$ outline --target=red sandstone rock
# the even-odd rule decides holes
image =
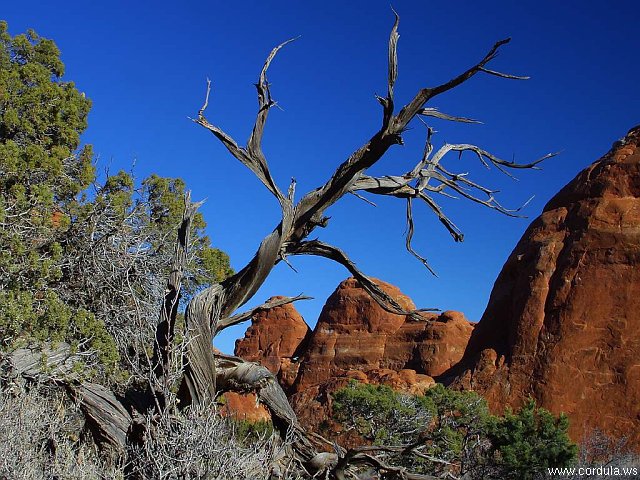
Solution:
[[[293,388],[292,405],[304,424],[315,427],[329,416],[331,399],[330,394],[345,385],[353,378],[363,383],[386,384],[397,390],[415,394],[421,393],[435,383],[433,377],[442,373],[460,360],[473,327],[461,313],[424,314],[425,322],[410,321],[401,315],[391,314],[380,307],[352,277],[342,282],[326,302],[302,360],[299,375]],[[404,308],[408,310],[416,309],[413,302],[396,287],[376,279],[379,285]]]
[[[455,376],[455,385],[475,390],[487,397],[495,411],[508,406],[518,407],[530,394],[538,403],[556,413],[566,412],[571,420],[571,435],[576,441],[595,427],[616,438],[628,437],[635,448],[640,447],[640,290],[640,126],[633,130],[606,155],[583,171],[549,202],[541,215],[529,227],[505,264],[494,286],[487,309],[471,338],[463,360],[449,373]]]
[[[459,312],[446,312],[442,314],[424,314],[425,322],[406,320],[405,316],[392,314],[381,308],[360,286],[354,278],[349,278],[341,283],[325,304],[306,351],[294,390],[299,392],[310,386],[322,383],[337,375],[343,375],[350,370],[390,369],[396,371],[410,369],[428,376],[438,376],[456,363],[462,356],[473,327]],[[408,310],[416,309],[414,303],[396,287],[376,279],[378,284],[404,308]]]
[[[293,393],[292,403],[304,424],[314,426],[327,419],[331,404],[331,393],[344,386],[353,378],[363,383],[386,384],[397,390],[415,394],[421,393],[435,383],[433,377],[441,374],[460,360],[473,327],[461,313],[448,311],[441,314],[424,314],[425,322],[406,321],[405,316],[390,314],[383,309],[363,290],[355,279],[351,278],[342,282],[326,302],[313,334],[292,304],[262,311],[255,316],[243,339],[237,341],[235,354],[247,360],[259,362],[275,373],[286,392]],[[396,287],[377,280],[378,284],[406,310],[416,309],[413,302]],[[247,414],[248,405],[236,408]]]
[[[227,392],[223,394],[225,404],[221,407],[220,411],[223,416],[233,417],[237,420],[245,420],[253,423],[261,421],[270,421],[271,417],[267,409],[262,405],[257,402],[256,395],[251,393],[247,394],[241,394],[234,392]]]
[[[252,319],[252,323],[246,332],[244,338],[236,340],[235,354],[246,360],[258,362],[274,373],[285,390],[288,390],[295,380],[297,376],[299,364],[292,359],[299,355],[298,350],[304,347],[305,341],[311,332],[307,324],[291,303],[266,310],[259,311]],[[278,299],[283,297],[274,297],[271,299]]]

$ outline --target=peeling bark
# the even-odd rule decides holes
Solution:
[[[84,382],[77,385],[71,383],[67,387],[79,402],[89,427],[99,445],[108,445],[121,453],[126,452],[127,441],[132,422],[132,418],[127,411],[110,390],[98,384]]]
[[[202,202],[192,203],[189,191],[185,196],[185,206],[181,223],[178,229],[174,255],[166,286],[164,298],[156,331],[156,341],[154,347],[154,356],[153,360],[154,370],[157,376],[166,382],[169,375],[172,351],[171,346],[174,336],[176,318],[178,311],[183,274],[188,262],[188,249],[193,218]]]

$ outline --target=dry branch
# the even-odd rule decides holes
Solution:
[[[268,369],[259,364],[245,361],[237,357],[221,354],[215,354],[216,361],[217,383],[221,391],[234,391],[243,393],[252,392],[256,394],[260,402],[269,410],[274,426],[279,432],[281,437],[291,444],[293,450],[291,454],[299,464],[303,464],[323,462],[328,465],[329,460],[317,451],[311,437],[299,423],[297,417],[276,378]],[[336,456],[332,456],[331,461],[335,460]]]
[[[103,445],[108,445],[120,453],[126,451],[128,433],[132,423],[132,418],[110,390],[98,384],[84,382],[78,385],[69,384],[68,388],[79,402],[88,424],[96,440]]]
[[[62,386],[69,390],[80,404],[88,425],[92,431],[96,440],[103,448],[108,447],[122,454],[126,449],[128,432],[132,421],[131,416],[116,398],[111,391],[100,385],[88,382],[80,382],[73,373],[74,364],[81,360],[80,354],[74,354],[68,344],[60,343],[55,347],[48,345],[37,348],[24,348],[18,349],[5,356],[0,363],[2,374],[2,388],[11,388],[27,381],[33,384]]]
[[[221,319],[216,326],[216,333],[225,328],[232,326],[250,319],[257,313],[262,310],[266,310],[292,303],[296,301],[313,299],[314,298],[300,294],[295,297],[283,297],[270,300],[248,311],[233,315],[233,316]]]
[[[164,298],[156,331],[156,341],[154,347],[154,355],[153,364],[156,375],[165,382],[165,391],[168,387],[167,382],[169,375],[169,367],[171,363],[171,346],[174,336],[175,324],[180,298],[183,275],[188,262],[188,249],[193,218],[202,202],[192,203],[189,191],[185,196],[185,205],[182,220],[177,233],[177,238],[170,272],[167,281]]]
[[[342,265],[357,279],[360,284],[375,301],[383,308],[390,313],[401,315],[406,315],[416,321],[425,320],[419,312],[431,311],[434,309],[423,309],[408,311],[404,309],[372,280],[361,272],[342,250],[325,243],[317,240],[298,243],[295,247],[291,246],[289,253],[297,255],[310,255],[323,257],[334,261]]]
[[[21,382],[25,380],[33,382],[53,382],[67,378],[73,370],[75,364],[81,361],[80,355],[72,352],[71,345],[61,342],[54,347],[50,345],[40,345],[36,347],[27,347],[17,349],[3,357],[0,362],[0,370],[2,374],[2,379],[5,383],[10,382]]]
[[[428,126],[426,143],[421,160],[406,174],[376,177],[366,176],[366,171],[383,157],[391,146],[403,143],[402,135],[413,119],[423,117],[468,123],[480,123],[475,120],[446,114],[425,105],[429,100],[460,85],[480,72],[509,79],[523,78],[487,69],[487,65],[496,57],[498,51],[509,39],[498,41],[480,61],[451,80],[435,87],[422,88],[396,115],[394,103],[394,90],[398,75],[397,52],[399,17],[396,13],[389,38],[387,92],[386,97],[377,97],[383,108],[382,127],[363,145],[342,162],[324,184],[304,195],[297,204],[293,204],[293,181],[286,198],[273,180],[261,144],[269,109],[274,105],[266,75],[272,61],[279,50],[291,40],[279,45],[271,51],[265,62],[256,85],[259,105],[258,112],[247,146],[242,147],[221,129],[208,121],[203,115],[209,103],[211,87],[208,81],[205,101],[195,121],[213,134],[235,158],[248,167],[278,200],[282,211],[282,220],[261,242],[255,255],[244,268],[218,285],[214,285],[196,295],[189,304],[185,318],[189,341],[185,364],[185,389],[187,402],[206,404],[215,400],[218,388],[257,392],[259,398],[271,411],[282,435],[295,433],[294,456],[308,465],[335,463],[335,456],[328,461],[313,449],[311,437],[299,424],[275,378],[264,368],[237,358],[215,354],[212,346],[213,336],[222,329],[251,317],[255,310],[240,314],[234,312],[255,294],[276,264],[287,259],[287,255],[311,255],[320,256],[342,264],[386,311],[421,320],[420,310],[407,312],[369,278],[360,271],[344,252],[318,240],[306,240],[317,227],[325,227],[330,219],[324,213],[347,193],[362,197],[360,193],[398,197],[407,201],[407,249],[427,266],[427,262],[410,246],[414,231],[413,199],[421,200],[434,212],[457,242],[463,239],[462,233],[432,198],[435,194],[448,196],[457,195],[510,216],[517,211],[504,208],[494,197],[495,191],[470,180],[465,173],[452,173],[441,166],[441,161],[447,152],[473,152],[485,166],[493,165],[507,174],[507,169],[526,168],[531,169],[551,154],[527,165],[505,161],[474,145],[444,145],[434,155],[431,140],[434,130]],[[402,469],[387,465],[369,452],[352,451],[343,456],[333,471],[334,478],[344,478],[348,465],[359,463],[409,479],[427,479],[432,477],[415,475]],[[301,297],[286,298],[287,303]]]

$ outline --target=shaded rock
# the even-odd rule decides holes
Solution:
[[[542,406],[556,413],[565,412],[570,416],[572,438],[578,441],[596,427],[614,438],[628,437],[633,446],[640,448],[640,234],[640,128],[636,127],[609,152],[583,171],[548,203],[540,216],[529,227],[505,264],[494,286],[487,309],[472,335],[462,361],[446,374],[458,387],[476,390],[488,399],[493,409],[500,411],[506,406],[518,407],[531,394]]]

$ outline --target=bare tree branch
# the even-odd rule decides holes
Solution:
[[[527,76],[519,76],[508,74],[507,74],[481,67],[480,70],[485,73],[503,78],[509,79],[522,80],[527,80],[531,78]]]
[[[481,71],[483,67],[495,58],[500,47],[510,42],[510,37],[496,42],[493,46],[481,61],[456,77],[436,87],[423,89],[418,92],[410,103],[403,107],[395,119],[395,127],[397,131],[402,132],[413,118],[418,114],[428,100],[434,97],[458,86],[471,78],[476,74]]]
[[[486,168],[493,165],[507,175],[513,178],[507,169],[537,169],[539,163],[556,155],[554,152],[527,164],[505,161],[476,146],[467,144],[445,144],[432,156],[433,147],[431,141],[433,129],[427,126],[427,137],[422,157],[413,169],[401,176],[370,177],[362,174],[352,185],[350,193],[356,194],[359,190],[373,194],[391,196],[407,199],[406,221],[407,219],[406,249],[424,265],[434,275],[436,274],[425,258],[416,252],[412,246],[414,227],[412,199],[421,199],[434,212],[456,242],[462,241],[464,237],[461,231],[427,192],[434,193],[451,197],[445,189],[449,189],[467,199],[508,216],[515,216],[529,201],[519,208],[511,209],[502,206],[494,196],[495,191],[474,182],[467,178],[467,173],[451,173],[440,165],[447,152],[457,151],[461,154],[466,151],[472,151]],[[439,182],[434,186],[431,181]],[[482,194],[487,198],[479,198]]]
[[[184,360],[184,376],[182,389],[182,405],[192,404],[205,405],[212,403],[217,395],[215,358],[212,344],[214,325],[221,316],[224,300],[224,288],[219,284],[215,284],[197,295],[190,301],[185,314],[185,323],[186,335],[189,340]]]
[[[343,265],[378,304],[384,309],[390,313],[401,315],[406,315],[417,321],[425,321],[424,317],[420,314],[421,312],[438,310],[436,309],[424,309],[408,311],[404,309],[372,280],[361,272],[342,250],[325,243],[318,240],[313,240],[300,243],[291,247],[290,253],[296,255],[309,255],[320,256],[334,261]]]
[[[235,140],[220,128],[212,124],[205,118],[204,114],[205,110],[208,106],[211,89],[211,81],[207,78],[207,89],[204,103],[198,113],[198,117],[194,121],[208,130],[222,143],[233,156],[252,171],[273,194],[277,196],[275,192],[271,190],[271,186],[258,167],[243,148],[239,146]]]
[[[412,247],[412,240],[414,232],[414,226],[412,210],[412,198],[408,196],[406,206],[406,211],[407,227],[406,240],[405,245],[407,250],[415,257],[435,276],[437,276],[436,272],[432,269],[426,259],[418,254]]]
[[[79,380],[78,374],[74,372],[74,365],[80,360],[81,354],[73,351],[70,345],[65,343],[54,345],[45,345],[40,348],[20,348],[0,358],[1,387],[5,388],[7,383],[17,385],[27,380],[35,384],[63,385],[79,402],[88,424],[99,444],[113,449],[120,454],[126,451],[128,434],[132,419],[128,412],[110,390],[101,385]]]
[[[390,34],[388,48],[388,77],[387,94],[386,98],[377,96],[378,101],[383,105],[383,122],[382,129],[387,129],[393,115],[394,107],[394,86],[397,79],[398,72],[397,63],[397,44],[399,37],[398,31],[399,15],[392,9],[395,16],[395,20]]]
[[[267,188],[278,200],[282,206],[286,203],[286,199],[278,187],[270,172],[261,144],[269,109],[275,104],[271,96],[269,85],[266,75],[268,69],[278,50],[297,39],[293,38],[282,43],[272,50],[266,60],[261,71],[258,81],[255,85],[257,90],[259,107],[255,123],[246,148],[239,147],[237,142],[219,128],[213,125],[206,120],[204,113],[208,105],[211,87],[211,82],[207,79],[207,91],[204,104],[198,113],[198,117],[195,121],[213,133],[223,144],[233,156],[250,169]]]
[[[72,391],[74,396],[79,400],[93,434],[101,443],[109,445],[121,453],[126,451],[128,433],[132,422],[131,416],[110,390],[98,384],[84,382],[77,385],[68,383],[67,387]]]
[[[305,296],[301,294],[294,297],[284,297],[268,301],[248,311],[234,315],[230,317],[224,318],[217,322],[215,333],[217,333],[226,328],[245,321],[252,318],[257,313],[262,310],[265,310],[292,303],[296,301],[313,299],[313,297]]]
[[[158,325],[156,329],[156,341],[154,347],[154,353],[153,364],[156,375],[166,381],[168,376],[168,370],[170,363],[171,345],[174,335],[175,323],[180,297],[180,293],[183,276],[188,260],[188,249],[192,220],[202,202],[191,203],[190,191],[185,194],[185,206],[181,223],[179,227],[171,269],[167,281],[163,304],[161,308]]]
[[[269,110],[275,103],[271,97],[270,86],[267,80],[267,71],[272,61],[280,49],[286,45],[296,40],[296,38],[292,38],[280,44],[271,51],[264,64],[259,77],[258,83],[255,85],[257,89],[259,108],[255,124],[250,137],[248,141],[246,150],[250,157],[254,166],[253,170],[272,193],[276,196],[282,205],[285,201],[284,197],[277,186],[271,175],[261,146],[263,133]]]
[[[424,88],[395,116],[363,146],[352,154],[346,161],[341,164],[327,183],[306,195],[299,203],[296,209],[295,234],[296,238],[304,238],[309,232],[309,227],[313,228],[313,222],[322,217],[324,211],[348,191],[352,182],[356,182],[363,172],[378,161],[386,152],[390,146],[402,143],[401,135],[413,118],[424,110],[425,103],[430,99],[455,87],[471,78],[496,56],[499,48],[509,42],[509,38],[496,43],[479,63],[453,79],[443,84],[433,88]],[[390,40],[390,58],[395,58],[395,46],[397,39],[393,31],[398,29],[395,22]],[[392,70],[390,63],[390,72],[389,79],[395,80],[395,66]],[[390,103],[388,98],[381,102],[386,107]],[[434,113],[430,109],[426,113]]]
[[[274,375],[266,368],[256,363],[248,362],[230,355],[216,354],[216,361],[217,381],[220,388],[224,391],[230,390],[240,392],[255,392],[260,402],[268,408],[275,428],[278,429],[282,438],[288,438],[292,443],[294,454],[299,462],[304,463],[312,461],[318,454],[305,429],[299,424],[295,413],[291,407],[287,398]]]
[[[427,116],[436,118],[446,120],[464,123],[472,123],[481,124],[482,122],[474,119],[463,117],[449,115],[445,113],[439,111],[435,108],[423,108],[419,113],[419,115]]]

